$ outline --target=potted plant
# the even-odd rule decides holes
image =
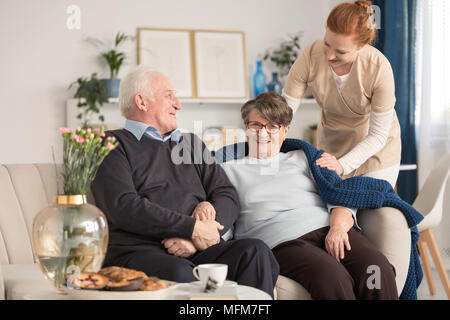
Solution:
[[[114,98],[118,97],[120,81],[118,78],[118,74],[121,67],[126,57],[125,53],[118,50],[121,44],[131,37],[123,33],[119,32],[116,35],[113,48],[107,51],[101,53],[101,55],[104,59],[109,67],[110,75],[110,79],[100,79],[103,81],[108,92],[108,96]]]
[[[99,114],[97,119],[104,123],[104,116],[100,112],[100,108],[103,104],[108,102],[108,95],[107,90],[103,82],[97,78],[96,73],[93,73],[90,78],[80,77],[73,83],[69,86],[69,90],[76,83],[78,87],[75,93],[74,98],[78,98],[78,103],[77,105],[81,110],[77,117],[77,118],[81,120],[81,124],[82,128],[87,128],[90,124],[93,114]]]
[[[301,31],[296,34],[288,36],[289,40],[283,40],[279,45],[278,49],[267,49],[264,56],[264,60],[269,60],[275,64],[279,70],[282,78],[287,75],[290,68],[297,58],[299,50],[301,49],[300,43],[300,39],[304,32]]]
[[[288,40],[282,40],[277,49],[267,49],[263,59],[265,60],[269,60],[274,63],[279,70],[280,74],[280,80],[284,86],[285,79],[288,74],[291,67],[297,58],[301,48],[300,44],[300,40],[303,35],[303,31],[300,31],[295,34],[288,35]],[[311,98],[312,94],[309,88],[305,92],[304,98]]]

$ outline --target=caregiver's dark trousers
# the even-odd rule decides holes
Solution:
[[[351,251],[344,250],[345,257],[339,262],[325,250],[325,239],[330,227],[325,227],[309,233],[297,239],[285,242],[272,249],[275,256],[280,266],[280,274],[298,282],[309,292],[313,300],[330,300],[379,299],[385,300],[390,299],[399,299],[395,280],[395,270],[384,255],[375,248],[363,235],[352,228],[348,233]]]
[[[145,272],[149,276],[156,276],[162,279],[180,282],[189,282],[198,280],[193,275],[192,269],[198,264],[211,263],[220,263],[229,265],[227,279],[235,281],[239,284],[254,287],[265,291],[273,298],[275,285],[279,272],[279,266],[269,247],[262,240],[252,239],[244,239],[222,242],[210,247],[203,251],[198,251],[192,256],[188,258],[180,258],[168,253],[162,244],[131,246],[109,246],[103,267],[114,266],[119,266]]]

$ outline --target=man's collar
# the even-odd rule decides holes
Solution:
[[[139,142],[145,133],[151,138],[162,141],[167,141],[169,138],[177,143],[180,141],[182,134],[180,130],[176,129],[168,134],[163,138],[157,129],[142,122],[127,119],[125,123],[125,129],[131,132],[137,139]]]

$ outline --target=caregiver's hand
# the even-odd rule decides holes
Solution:
[[[330,170],[334,171],[340,176],[342,176],[344,170],[342,166],[338,160],[333,156],[327,153],[323,153],[321,157],[322,158],[320,158],[316,160],[316,164],[321,167],[325,167],[329,169]]]

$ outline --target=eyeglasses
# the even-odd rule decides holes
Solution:
[[[265,128],[268,133],[274,134],[278,133],[282,125],[281,125],[274,123],[268,123],[264,125],[259,122],[255,121],[248,121],[246,124],[247,128],[254,131],[258,131],[258,132],[264,128]]]

